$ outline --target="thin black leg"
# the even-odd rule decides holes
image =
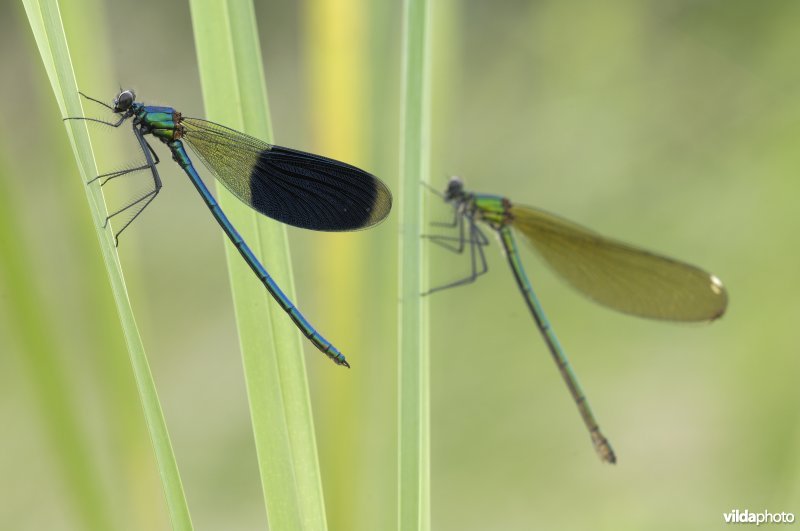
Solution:
[[[453,212],[454,216],[452,222],[434,222],[430,224],[433,226],[447,227],[451,228],[455,227],[459,216],[458,208],[456,207]],[[424,181],[420,181],[422,185],[437,196],[444,200],[445,198],[444,194]]]
[[[63,118],[63,121],[72,120],[80,120],[94,122],[113,127],[119,127],[126,119],[123,115],[118,121],[113,123],[102,120],[92,118],[80,117],[69,117]]]
[[[432,293],[471,283],[488,271],[488,266],[483,248],[488,244],[488,239],[479,228],[473,219],[467,216],[463,216],[461,223],[461,238],[460,247],[463,250],[465,240],[469,245],[470,249],[470,254],[471,272],[468,276],[453,282],[433,288],[422,294],[427,295]],[[469,237],[464,239],[463,226],[463,220],[465,217],[469,225]],[[442,243],[439,243],[443,246],[448,247]]]
[[[457,226],[459,218],[463,217],[462,213],[458,212],[458,207],[454,207],[453,212],[453,217],[452,221],[448,222],[431,222],[431,226],[443,227],[448,228],[453,228]]]
[[[88,100],[99,104],[107,108],[112,111],[115,109],[104,102],[86,95],[83,93],[79,91],[79,95]]]
[[[121,208],[113,212],[106,217],[106,220],[103,226],[105,227],[111,219],[128,210],[135,207],[147,199],[147,203],[149,203],[149,198],[155,194],[156,194],[156,190],[150,190],[133,201],[127,204]],[[141,212],[141,208],[137,212],[125,225],[126,226]]]
[[[426,182],[424,181],[420,181],[420,183],[430,191],[439,197],[443,199],[444,199],[444,194]]]
[[[427,238],[432,242],[452,252],[459,254],[463,253],[465,241],[466,241],[464,226],[464,218],[467,216],[459,216],[457,212],[452,227],[458,227],[458,236],[436,235],[422,235],[423,238]],[[446,242],[451,242],[453,241],[458,242],[458,245],[452,245]]]
[[[87,182],[88,185],[98,180],[103,179],[99,186],[104,186],[109,181],[118,177],[132,173],[149,169],[153,166],[148,161],[144,164],[133,168],[127,168],[102,174],[101,174]],[[147,142],[146,144],[153,156],[155,165],[159,164],[160,160],[156,153],[150,145]]]
[[[115,245],[118,246],[119,238],[122,233],[151,203],[159,193],[162,187],[162,182],[158,172],[156,166],[160,161],[152,147],[144,138],[140,130],[133,124],[132,129],[139,143],[146,160],[146,167],[150,168],[153,178],[154,189],[132,203],[112,214],[107,217],[106,222],[112,217],[124,211],[141,204],[137,209],[135,213],[122,227],[115,235]]]
[[[489,240],[469,216],[465,215],[459,215],[456,210],[456,217],[453,223],[445,226],[454,227],[459,226],[459,236],[435,235],[422,235],[423,238],[427,238],[432,242],[454,253],[461,254],[464,249],[464,244],[466,240],[464,232],[464,218],[469,219],[470,227],[474,240],[478,245],[485,246],[489,245]],[[457,247],[445,242],[458,242]]]
[[[107,182],[118,177],[145,170],[147,170],[151,167],[147,164],[131,168],[128,168],[106,173],[105,174],[101,174],[86,183],[88,186],[98,180],[103,179],[99,186],[104,186]]]
[[[129,209],[141,204],[137,209],[135,213],[122,227],[115,235],[115,246],[118,247],[119,243],[119,238],[122,233],[144,210],[153,200],[158,195],[160,188],[151,191],[119,210],[109,215],[106,219],[104,226],[105,227],[111,219],[113,217]]]

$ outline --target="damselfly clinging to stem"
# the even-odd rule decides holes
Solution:
[[[318,231],[351,231],[370,227],[382,221],[390,213],[392,198],[390,191],[380,179],[354,166],[316,155],[270,144],[221,125],[201,119],[185,117],[173,108],[148,106],[136,101],[133,90],[122,90],[114,99],[112,106],[93,98],[82,96],[109,109],[119,117],[115,122],[83,117],[72,117],[64,119],[85,120],[117,128],[130,119],[131,126],[145,159],[142,165],[101,175],[91,181],[101,180],[101,185],[117,177],[139,171],[150,171],[154,187],[147,193],[125,207],[110,214],[106,221],[124,212],[134,212],[115,236],[117,242],[120,235],[159,193],[162,183],[156,167],[159,162],[158,156],[145,137],[151,135],[167,145],[175,162],[184,170],[217,221],[248,265],[304,335],[321,351],[339,365],[350,367],[343,354],[314,329],[272,278],[228,219],[198,174],[184,146],[185,140],[210,172],[236,197],[260,213],[286,224]]]
[[[453,252],[462,253],[468,248],[471,259],[472,273],[463,279],[431,289],[429,293],[470,283],[489,270],[483,250],[490,242],[477,223],[485,224],[497,233],[519,289],[579,410],[597,452],[604,462],[615,463],[616,457],[609,442],[601,432],[585,396],[523,268],[512,229],[518,230],[555,272],[580,292],[601,305],[625,313],[653,319],[673,321],[709,321],[719,318],[725,311],[728,299],[726,291],[718,278],[696,267],[610,239],[562,218],[535,208],[516,205],[503,196],[467,192],[460,177],[452,177],[444,193],[433,191],[454,207],[454,219],[449,225],[457,230],[457,236],[429,235],[431,241]]]

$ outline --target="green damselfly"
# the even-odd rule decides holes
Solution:
[[[171,107],[148,106],[136,101],[133,90],[121,90],[110,105],[82,94],[87,99],[104,106],[118,116],[115,122],[83,117],[71,117],[66,119],[85,120],[117,128],[130,119],[133,133],[146,161],[141,165],[100,175],[90,182],[101,180],[101,185],[121,176],[140,171],[150,172],[153,188],[126,206],[110,214],[105,222],[124,212],[133,212],[115,236],[117,242],[120,235],[156,197],[163,185],[156,167],[160,159],[145,137],[151,135],[167,145],[175,162],[184,170],[223,230],[251,269],[303,334],[321,351],[337,364],[349,367],[344,355],[315,329],[274,281],[227,217],[197,172],[183,144],[188,144],[211,173],[235,196],[258,212],[286,224],[318,231],[347,231],[367,228],[381,222],[390,212],[393,198],[387,186],[378,178],[354,166],[317,155],[270,144],[221,125],[201,119],[186,117]]]
[[[469,248],[472,270],[468,277],[429,290],[427,294],[473,282],[489,270],[483,248],[490,242],[477,223],[484,223],[497,233],[519,289],[579,410],[598,455],[604,462],[615,463],[616,457],[610,443],[602,433],[573,371],[524,270],[511,227],[518,230],[555,272],[580,292],[601,305],[628,314],[660,320],[692,322],[715,320],[724,314],[728,299],[726,291],[718,278],[694,266],[649,252],[608,238],[567,220],[535,208],[515,205],[505,197],[466,191],[460,178],[452,177],[444,194],[433,190],[454,208],[454,218],[451,223],[441,224],[457,229],[457,235],[428,235],[431,241],[453,252],[462,253]]]

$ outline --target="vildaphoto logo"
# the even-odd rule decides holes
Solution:
[[[771,523],[775,524],[788,523],[793,523],[795,519],[794,513],[788,512],[780,512],[772,513],[765,511],[756,513],[745,510],[734,509],[727,513],[723,513],[724,523],[745,523],[758,525]]]

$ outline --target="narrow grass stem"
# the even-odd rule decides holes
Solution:
[[[429,348],[427,318],[427,299],[421,296],[427,285],[427,261],[421,239],[423,224],[424,189],[419,181],[428,181],[430,132],[430,56],[429,45],[430,9],[427,0],[406,0],[404,18],[401,117],[400,204],[399,383],[399,503],[398,527],[401,531],[430,529],[430,459]]]

